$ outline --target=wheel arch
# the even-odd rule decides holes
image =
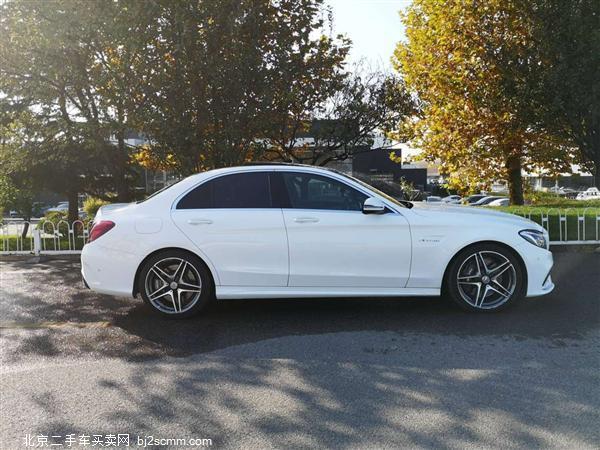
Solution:
[[[442,280],[442,294],[445,294],[447,287],[448,271],[460,253],[469,248],[484,244],[491,244],[499,246],[503,248],[512,254],[518,262],[523,274],[523,289],[526,293],[528,289],[528,277],[527,268],[524,261],[519,252],[509,245],[500,241],[490,240],[483,240],[470,243],[458,249],[450,259],[445,268]]]
[[[201,256],[196,253],[184,248],[178,247],[165,247],[153,251],[147,255],[139,264],[136,270],[133,282],[132,295],[135,298],[139,292],[138,287],[138,281],[141,269],[144,265],[148,259],[159,253],[167,251],[181,251],[189,254],[199,259],[206,268],[211,277],[214,286],[216,286],[216,279],[215,275],[208,264],[204,260]]]

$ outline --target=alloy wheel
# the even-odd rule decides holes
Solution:
[[[144,286],[147,299],[154,307],[162,312],[169,314],[179,314],[184,313],[192,308],[197,303],[201,296],[202,288],[202,283],[200,274],[194,265],[184,259],[175,257],[169,257],[161,260],[155,263],[148,271],[146,275]]]
[[[517,275],[514,265],[506,256],[494,251],[478,251],[465,258],[457,273],[457,283],[459,292],[463,300],[473,307],[480,309],[495,309],[510,300],[514,293],[517,285]]]

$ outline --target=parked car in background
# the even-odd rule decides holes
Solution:
[[[443,198],[442,200],[444,203],[455,204],[460,204],[462,199],[462,197],[458,195],[450,195],[448,196]]]
[[[68,214],[69,206],[69,202],[67,201],[65,202],[61,202],[56,205],[56,206],[48,208],[44,208],[43,210],[44,214],[48,213],[57,212],[65,214]],[[79,208],[78,211],[78,218],[83,219],[87,218],[87,214],[83,208]]]
[[[499,310],[522,298],[547,294],[554,288],[550,273],[553,263],[546,230],[537,224],[520,217],[496,211],[436,204],[401,202],[357,179],[333,170],[299,165],[272,165],[268,164],[218,169],[194,175],[143,201],[119,207],[99,209],[81,256],[84,284],[99,293],[133,297],[139,294],[152,309],[166,316],[183,318],[198,313],[213,300],[267,298],[381,297],[446,295],[468,311],[489,312]]]
[[[597,189],[599,188],[594,187],[590,187],[585,191],[578,194],[577,193],[576,200],[584,201],[587,200],[600,200],[600,190]]]
[[[496,196],[487,196],[471,204],[471,206],[483,206],[487,205],[493,201],[499,199],[505,198],[506,197]]]
[[[442,202],[442,198],[438,196],[430,196],[425,199],[426,203],[440,203]]]
[[[505,207],[510,205],[510,200],[507,198],[500,198],[490,202],[487,206],[498,207]]]
[[[33,202],[32,207],[32,217],[41,217],[44,215],[44,211],[46,207],[45,203],[39,202]]]
[[[68,212],[69,204],[68,200],[64,202],[59,202],[56,206],[46,209],[45,212]]]
[[[464,203],[468,204],[472,204],[478,201],[487,196],[487,194],[473,194],[475,195],[471,195],[463,200]]]

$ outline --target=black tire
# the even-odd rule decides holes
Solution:
[[[176,319],[191,317],[202,311],[214,298],[214,283],[209,270],[200,258],[186,251],[173,249],[160,252],[147,259],[141,268],[139,275],[137,288],[145,302],[156,312],[165,317]]]
[[[525,295],[526,281],[525,270],[520,260],[513,251],[503,246],[491,243],[483,243],[470,246],[464,249],[455,256],[449,265],[444,282],[444,292],[460,307],[469,312],[489,313],[503,310],[517,303]]]

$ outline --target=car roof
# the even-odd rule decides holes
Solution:
[[[286,167],[290,166],[307,167],[319,167],[321,166],[316,166],[298,163],[286,162],[273,162],[265,161],[263,162],[259,161],[255,161],[253,162],[248,162],[236,167],[253,166],[282,166]]]
[[[340,174],[345,176],[345,174],[335,169],[317,166],[293,163],[263,162],[250,162],[245,164],[236,166],[209,170],[192,175],[187,178],[190,180],[198,180],[212,177],[212,176],[230,173],[241,172],[246,172],[264,170],[283,171],[295,168],[315,172],[320,172]]]

